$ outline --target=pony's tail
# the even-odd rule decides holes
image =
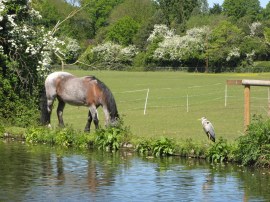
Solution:
[[[49,122],[49,113],[47,109],[47,99],[45,89],[43,89],[41,94],[40,101],[40,113],[41,111],[40,121],[41,125],[47,125]]]

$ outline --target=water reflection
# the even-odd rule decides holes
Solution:
[[[83,151],[62,150],[58,148],[53,148],[45,146],[32,146],[19,143],[8,143],[0,142],[0,201],[118,201],[225,201],[270,201],[270,196],[269,191],[270,175],[269,170],[258,170],[229,165],[212,165],[203,160],[189,159],[185,159],[176,157],[164,158],[155,158],[151,159],[139,157],[133,154],[126,152],[108,153],[93,151]]]

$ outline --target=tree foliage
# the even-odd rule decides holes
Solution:
[[[32,9],[28,1],[24,0],[18,2],[5,0],[0,2],[0,56],[1,60],[0,67],[0,74],[1,72],[0,83],[1,90],[0,99],[2,106],[0,113],[0,117],[4,118],[12,123],[16,123],[21,125],[26,124],[30,124],[27,120],[33,120],[34,115],[38,107],[40,92],[42,88],[44,77],[49,70],[49,65],[51,61],[51,53],[59,51],[57,45],[63,43],[53,36],[52,32],[46,31],[40,23],[41,16],[36,10]]]
[[[269,20],[270,18],[270,1],[266,6],[266,7],[263,11],[263,18]]]
[[[63,20],[64,18],[64,13],[62,8],[65,7],[65,11],[66,9],[70,9],[68,5],[69,4],[64,4],[64,1],[59,0],[53,1],[55,0],[34,0],[32,3],[33,8],[34,8],[39,11],[41,16],[43,16],[40,20],[44,27],[50,28],[54,27],[58,20]]]
[[[212,14],[221,14],[222,12],[222,6],[218,4],[214,3],[213,7],[211,9],[210,7],[209,13]]]
[[[165,24],[170,27],[176,27],[176,25],[180,25],[187,21],[191,15],[194,9],[198,7],[200,5],[199,4],[198,0],[192,0],[188,1],[182,0],[156,0],[158,8],[159,9],[162,11],[164,18],[164,24]]]
[[[112,11],[109,17],[109,23],[112,24],[113,24],[118,21],[118,20],[128,16],[138,23],[141,24],[145,23],[146,21],[154,15],[155,11],[155,9],[154,2],[149,0],[126,0],[122,3],[120,4],[115,7]]]
[[[139,26],[137,22],[131,18],[129,17],[124,17],[120,19],[114,24],[112,26],[109,30],[107,34],[107,39],[111,41],[122,45],[127,46],[130,44],[132,44],[132,41],[134,37],[138,30]]]
[[[81,6],[85,7],[85,9],[88,15],[88,17],[91,21],[89,29],[92,31],[92,36],[94,36],[96,35],[98,30],[102,27],[104,27],[108,25],[108,18],[110,13],[114,7],[123,1],[124,0],[81,0],[80,2]]]
[[[63,0],[33,0],[31,4],[33,8],[39,11],[41,16],[40,22],[47,30],[51,29],[60,21],[64,20],[68,14],[77,9],[71,5]],[[94,35],[92,31],[89,28],[91,24],[91,19],[89,19],[86,10],[82,10],[72,18],[68,19],[60,28],[60,30],[57,34],[62,36],[63,38],[67,37],[76,39],[81,42],[81,44],[89,38],[93,37]]]
[[[241,40],[243,36],[242,30],[230,22],[228,21],[223,21],[214,29],[213,30],[210,36],[209,41],[209,47],[208,51],[209,59],[210,66],[215,67],[224,68],[231,68],[236,67],[238,62],[239,62],[238,58],[238,53],[233,53],[237,48],[241,42]],[[214,72],[215,71],[220,72],[220,71],[224,71],[226,69],[219,69],[215,68]],[[231,60],[232,57],[235,57],[235,60]],[[230,59],[228,56],[231,55]]]
[[[252,20],[256,20],[261,10],[260,4],[259,0],[224,0],[223,6],[223,10],[226,15],[233,18],[235,20],[237,20],[243,17],[248,16],[252,18]]]

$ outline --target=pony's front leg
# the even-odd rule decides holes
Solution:
[[[60,128],[61,127],[64,127],[63,115],[63,111],[65,106],[65,103],[61,100],[57,100],[59,101],[57,110],[57,114]]]
[[[97,111],[96,106],[91,106],[90,109],[91,114],[93,119],[94,125],[95,123],[95,128],[98,129],[99,127],[99,123]]]
[[[90,126],[92,121],[92,117],[90,109],[89,109],[87,122],[84,130],[86,132],[90,132]]]

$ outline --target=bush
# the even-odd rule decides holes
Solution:
[[[35,143],[44,143],[52,145],[55,144],[55,135],[53,131],[48,128],[42,127],[32,127],[28,129],[27,130],[25,133],[26,142],[34,144]]]
[[[136,150],[139,154],[144,155],[151,155],[152,150],[151,145],[151,144],[150,140],[142,140],[137,144],[136,149]]]
[[[171,155],[173,154],[175,150],[175,146],[172,140],[165,137],[161,137],[160,139],[155,141],[153,144],[152,149],[153,147],[152,151],[153,149],[153,155],[158,156],[166,156]]]
[[[238,146],[235,152],[236,160],[242,164],[245,165],[266,166],[270,166],[270,120],[262,121],[263,120],[259,117],[258,119],[254,120],[254,121],[248,128],[246,132],[246,135],[242,136],[238,139]]]
[[[5,129],[2,123],[0,122],[0,137],[3,137],[4,135]],[[1,121],[1,118],[0,120]]]
[[[103,128],[96,130],[95,135],[96,137],[94,143],[99,149],[104,149],[108,151],[115,151],[119,149],[124,142],[125,144],[128,140],[128,134],[130,134],[130,131],[128,127],[124,127],[123,125],[123,121],[121,120],[119,120],[119,124],[115,127],[111,127],[111,126],[104,129]]]
[[[14,87],[16,84],[17,78],[10,72],[8,72],[8,78],[4,78],[0,73],[0,89],[1,87],[0,96],[0,102],[2,106],[0,109],[0,117],[7,123],[11,125],[15,125],[21,127],[25,127],[36,124],[39,117],[38,109],[37,105],[38,101],[36,91],[33,92],[33,98],[28,92],[21,91],[19,96],[19,94]],[[1,66],[0,69],[1,72]]]
[[[138,71],[142,71],[144,70],[145,62],[146,64],[145,59],[146,59],[145,52],[141,52],[139,53],[138,53],[134,59],[133,66],[133,70]]]
[[[207,157],[211,162],[215,162],[215,163],[227,161],[229,160],[230,153],[232,148],[227,142],[227,140],[220,138],[216,143],[211,146],[206,155],[207,155]]]
[[[169,139],[165,137],[161,137],[160,139],[152,140],[140,140],[136,147],[136,150],[139,154],[146,155],[162,156],[166,156],[173,155],[175,151],[175,145],[172,139]]]
[[[243,64],[246,62],[242,62],[242,66],[236,68],[236,72],[242,72],[240,73],[248,72],[255,73],[266,72],[270,72],[270,67],[269,63],[266,62],[268,61],[265,61],[261,63],[260,62],[255,64],[257,65],[252,66],[248,65],[250,66]]]
[[[130,134],[130,130],[128,127],[124,127],[122,120],[120,118],[119,123],[116,127],[108,127],[104,129],[103,128],[99,129],[93,134],[91,134],[75,130],[71,127],[52,129],[45,127],[32,127],[28,129],[25,133],[26,142],[33,143],[39,143],[53,145],[57,145],[65,147],[86,148],[92,146],[96,146],[101,149],[112,150],[117,150],[121,147],[123,143],[127,143],[129,141],[128,136]]]
[[[73,145],[75,141],[76,135],[76,131],[75,131],[71,128],[61,128],[57,130],[56,131],[55,140],[55,144],[58,145],[66,147],[69,147]]]
[[[252,67],[252,72],[256,73],[259,72],[270,72],[270,61],[259,61],[254,63],[254,67]]]
[[[26,142],[32,143],[39,143],[52,145],[56,145],[66,147],[87,148],[88,148],[93,141],[93,137],[88,134],[90,133],[82,133],[78,131],[77,131],[70,127],[64,128],[59,128],[54,130],[44,127],[32,127],[27,130],[25,134]]]
[[[189,157],[197,157],[195,158],[205,157],[206,151],[207,149],[204,143],[204,145],[199,145],[194,142],[191,138],[189,138],[184,141],[178,146],[179,148],[177,152],[182,156]]]

